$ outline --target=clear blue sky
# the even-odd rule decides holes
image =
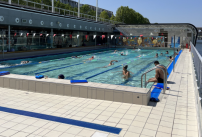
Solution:
[[[115,15],[118,7],[123,6],[129,6],[129,8],[133,8],[136,11],[140,13],[145,17],[147,17],[150,21],[152,23],[190,23],[196,26],[197,27],[202,27],[202,0],[98,0],[98,5],[99,7],[104,9],[113,11]],[[96,6],[96,0],[80,0],[82,4],[87,4]],[[74,0],[77,1],[79,0]]]

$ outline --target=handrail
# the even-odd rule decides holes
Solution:
[[[167,69],[164,70],[166,70],[165,74],[166,72],[166,77],[164,78],[165,80],[165,85],[167,89],[167,76],[168,74]],[[157,66],[164,66],[162,67],[167,68],[166,66],[160,64]]]
[[[164,74],[164,83],[163,94],[165,94],[165,91],[167,87],[166,88],[167,84],[166,85],[167,81],[166,73],[163,68],[157,66],[148,70],[144,73],[142,74],[141,79],[141,87],[143,87],[143,77],[145,74],[145,89],[146,87],[146,75],[147,73],[152,71],[158,68],[162,70]],[[162,66],[164,65],[160,65],[158,66]],[[167,70],[166,69],[166,71],[167,71]]]

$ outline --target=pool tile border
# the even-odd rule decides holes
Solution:
[[[14,74],[9,74],[11,75],[0,76],[0,87],[14,89],[23,90],[25,91],[41,93],[59,95],[70,96],[77,97],[94,99],[111,101],[127,103],[135,104],[146,105],[149,103],[150,98],[152,89],[145,88],[131,87],[116,85],[97,83],[90,82],[88,83],[72,84],[71,85],[70,80],[63,80],[51,78],[45,79],[37,79],[33,76],[18,75]]]

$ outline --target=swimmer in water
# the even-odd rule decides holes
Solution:
[[[123,65],[123,72],[122,70],[123,77],[124,79],[128,79],[130,76],[130,71],[127,70],[128,66],[129,65],[125,65],[124,67]]]
[[[74,58],[81,58],[83,57],[73,56],[71,57]]]
[[[128,55],[124,55],[124,52],[120,52],[122,53],[119,55],[123,56],[127,56]]]
[[[169,60],[171,61],[174,60],[172,56],[169,56]]]
[[[21,61],[21,64],[26,64],[30,62],[31,61]]]
[[[115,50],[114,53],[117,53],[118,51],[119,50]]]
[[[169,54],[168,50],[167,52],[166,50],[166,54]]]
[[[162,56],[163,56],[163,53],[159,54]]]
[[[157,52],[155,57],[158,58],[158,54]]]
[[[140,55],[136,57],[134,58],[138,58],[142,56],[143,55]]]
[[[95,59],[93,55],[91,58],[90,58],[86,60],[91,60]]]
[[[115,64],[112,62],[119,62],[116,60],[111,60],[109,64],[106,66],[105,66],[101,68],[106,68]]]

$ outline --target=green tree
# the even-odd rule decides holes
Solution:
[[[149,23],[149,20],[144,18],[141,14],[132,9],[127,6],[125,7],[126,6],[122,6],[118,8],[116,12],[116,15],[115,20],[121,22],[123,22],[127,24],[142,24]],[[114,18],[115,17],[111,18],[114,19]]]
[[[80,7],[80,12],[86,14],[88,14],[91,10],[89,6],[90,5],[85,5],[87,4],[83,5],[84,6]]]
[[[110,19],[111,20],[116,21],[116,18],[113,14]]]
[[[43,0],[43,4],[47,5],[52,6],[52,0]]]
[[[92,10],[91,10],[87,13],[92,16],[96,16],[96,11]]]
[[[106,11],[102,11],[100,14],[100,18],[107,19],[109,19],[109,16],[107,12]]]
[[[144,18],[146,24],[150,24],[150,22],[148,18]]]

